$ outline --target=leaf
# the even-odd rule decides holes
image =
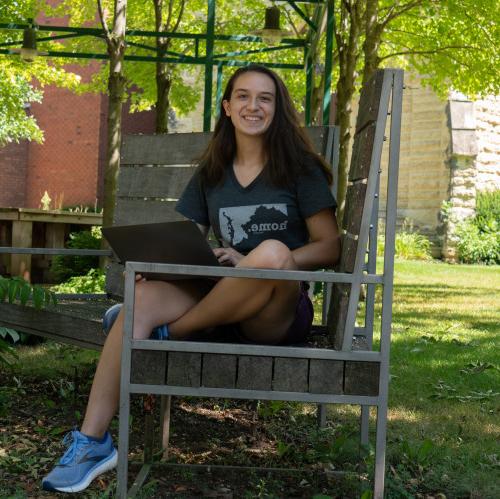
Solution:
[[[18,293],[20,285],[19,281],[13,279],[9,281],[8,286],[8,299],[9,303],[14,303]]]
[[[22,305],[26,305],[26,304],[29,299],[31,295],[31,286],[27,283],[23,284],[25,285],[21,285],[20,293],[19,296],[20,302]]]
[[[36,309],[41,309],[43,305],[44,301],[44,289],[39,286],[34,286],[33,289],[33,299],[34,305]]]

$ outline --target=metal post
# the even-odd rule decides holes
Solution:
[[[311,126],[311,106],[313,78],[313,68],[312,59],[309,55],[306,58],[306,85],[305,108],[305,126],[307,127]]]
[[[370,273],[376,273],[376,267],[377,247],[379,202],[380,180],[380,169],[377,180],[376,192],[374,201],[370,228],[367,271]],[[376,286],[373,284],[367,284],[365,322],[365,337],[368,349],[371,350],[373,343],[374,313]],[[369,426],[370,406],[361,406],[361,445],[369,445]]]
[[[223,69],[223,65],[219,64],[217,68],[216,94],[215,116],[216,120],[219,118],[221,101],[222,97],[222,85]]]
[[[119,434],[118,457],[117,484],[117,497],[121,499],[126,497],[127,493],[128,457],[129,435],[130,393],[131,345],[133,333],[135,287],[135,272],[130,270],[127,263],[125,273],[124,328],[122,344],[120,388],[119,417]]]
[[[215,20],[215,0],[208,0],[207,23],[206,44],[205,67],[204,107],[203,131],[210,131],[211,125],[212,90],[213,76],[213,60],[214,42]]]
[[[334,17],[334,0],[328,0],[327,7],[326,43],[325,54],[325,75],[324,84],[323,107],[323,117],[322,124],[326,125],[330,123],[331,88],[333,52],[333,39]]]
[[[394,259],[395,230],[397,214],[397,194],[402,104],[403,78],[403,70],[395,70],[392,72],[393,80],[389,154],[389,164],[386,209],[385,251],[384,262],[384,284],[383,288],[382,307],[381,336],[380,345],[381,360],[379,386],[379,404],[377,408],[377,426],[375,464],[374,498],[383,498],[385,472],[386,425],[388,400],[389,366],[390,340],[391,332]]]

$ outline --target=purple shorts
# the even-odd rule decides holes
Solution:
[[[301,282],[301,288],[298,302],[296,308],[295,319],[288,329],[285,336],[279,344],[282,345],[289,345],[304,342],[311,330],[312,323],[314,318],[314,314],[313,305],[308,294],[309,285],[307,283]]]
[[[277,345],[289,345],[303,343],[306,339],[311,330],[312,323],[314,318],[314,313],[313,306],[308,294],[309,284],[301,281],[301,287],[294,320],[290,326],[282,339]],[[237,325],[233,324],[233,333],[237,336],[239,341],[243,343],[254,343],[256,342],[246,338]]]

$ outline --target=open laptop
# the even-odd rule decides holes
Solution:
[[[106,227],[102,228],[102,233],[121,262],[133,261],[137,262],[219,266],[219,263],[206,239],[193,221],[179,221],[145,224]],[[197,276],[184,275],[158,274],[149,273],[143,276],[153,280],[189,279]]]

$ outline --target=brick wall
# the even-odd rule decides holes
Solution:
[[[25,201],[26,187],[27,164],[29,151],[28,143],[24,141],[20,143],[13,143],[1,148],[0,149],[0,207],[15,207],[24,206]]]
[[[95,205],[98,180],[99,126],[101,110],[101,98],[97,95],[88,95],[78,96],[67,90],[51,86],[45,88],[43,102],[32,106],[32,111],[40,127],[44,131],[45,139],[43,144],[30,143],[29,147],[30,151],[28,163],[27,187],[25,207],[38,208],[43,195],[46,190],[52,199],[52,208],[75,205]],[[79,73],[86,77],[94,69],[90,68],[79,68]]]
[[[44,133],[45,139],[43,144],[37,144],[24,141],[19,144],[12,144],[0,149],[0,206],[36,208],[40,207],[40,200],[46,190],[52,200],[51,207],[55,208],[80,205],[102,206],[104,170],[106,159],[107,127],[107,96],[88,94],[79,96],[60,88],[50,86],[45,88],[43,103],[32,105],[32,112]],[[123,133],[152,133],[154,129],[154,111],[129,114],[129,106],[125,103],[123,117]],[[85,68],[75,68],[87,80],[96,66]]]

